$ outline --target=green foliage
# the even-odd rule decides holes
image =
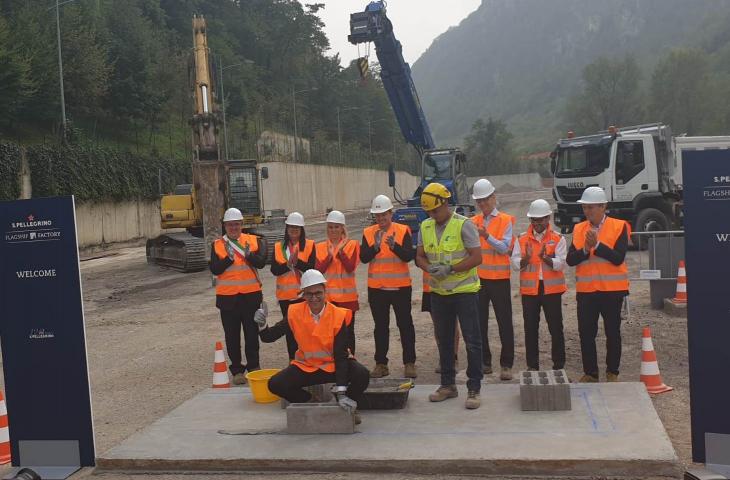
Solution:
[[[473,123],[471,132],[465,139],[465,152],[467,156],[468,174],[473,175],[492,175],[510,173],[514,172],[514,155],[511,144],[513,136],[508,130],[506,124],[500,120],[495,120],[490,117],[487,121],[479,119]]]
[[[27,100],[35,93],[36,85],[31,76],[31,62],[15,48],[12,48],[10,30],[5,20],[0,15],[0,111],[5,113],[4,117],[6,122],[13,116],[17,115]]]
[[[18,199],[20,195],[19,180],[19,175],[21,164],[20,149],[18,145],[12,143],[0,142],[0,201]]]

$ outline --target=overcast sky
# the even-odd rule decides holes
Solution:
[[[389,0],[387,4],[387,15],[394,25],[394,33],[403,46],[403,53],[406,61],[412,65],[431,44],[434,39],[450,27],[458,24],[479,6],[482,0]],[[349,15],[354,12],[363,11],[370,0],[303,0],[302,3],[325,3],[325,8],[318,13],[325,24],[325,30],[331,45],[331,54],[339,52],[343,65],[347,65],[353,59],[357,57],[357,46],[351,44],[346,40],[349,33]],[[365,46],[361,45],[361,54],[364,54]],[[371,50],[374,59],[375,52]]]

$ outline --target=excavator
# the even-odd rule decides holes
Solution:
[[[244,214],[244,229],[248,232],[264,238],[269,246],[269,259],[274,242],[283,238],[283,226],[276,231],[266,221],[263,208],[262,181],[269,177],[266,167],[259,169],[255,160],[225,160],[221,158],[221,149],[218,141],[220,119],[213,79],[207,37],[207,25],[203,16],[194,15],[192,20],[193,34],[193,49],[190,77],[193,94],[193,115],[191,119],[193,155],[192,163],[193,183],[177,185],[173,193],[161,196],[161,229],[166,230],[177,230],[147,241],[146,252],[148,263],[168,267],[185,272],[199,271],[207,268],[211,243],[221,235],[221,220],[224,209],[232,207],[238,208]]]
[[[391,168],[389,183],[394,189],[394,195],[405,207],[397,209],[394,213],[393,220],[408,225],[413,232],[417,232],[421,222],[428,217],[426,213],[420,206],[420,193],[430,182],[439,182],[448,188],[452,195],[450,201],[456,208],[457,212],[468,216],[474,213],[474,208],[469,199],[466,172],[466,155],[458,148],[437,148],[420,102],[412,76],[410,67],[403,57],[401,44],[394,35],[392,22],[387,17],[386,4],[384,0],[371,1],[364,11],[350,14],[350,34],[347,40],[353,44],[374,43],[377,57],[380,64],[380,76],[403,136],[417,151],[422,164],[420,184],[412,197],[406,200],[399,199],[395,188],[394,173]],[[368,65],[367,58],[363,56],[357,63],[361,66]],[[414,243],[418,235],[413,235]]]

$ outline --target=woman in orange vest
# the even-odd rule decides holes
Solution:
[[[556,371],[565,367],[565,348],[562,309],[562,295],[567,289],[563,271],[566,259],[567,246],[564,237],[553,230],[550,225],[551,208],[547,200],[539,199],[531,203],[527,215],[531,223],[526,233],[522,234],[515,243],[512,255],[512,268],[520,273],[520,290],[522,302],[525,338],[526,360],[528,370],[539,370],[539,351],[538,342],[540,310],[543,310],[551,337],[552,368]]]
[[[501,369],[500,379],[504,381],[513,379],[511,371],[514,361],[514,331],[512,315],[510,276],[510,252],[514,245],[513,228],[515,220],[512,216],[497,210],[496,188],[486,179],[479,179],[474,183],[472,196],[482,213],[471,218],[479,230],[482,253],[482,264],[476,269],[480,278],[481,288],[479,293],[480,307],[480,324],[482,336],[482,348],[484,368],[483,374],[492,374],[492,359],[488,336],[489,304],[491,303],[496,317],[501,345],[500,362]]]
[[[357,240],[348,239],[345,216],[341,211],[333,210],[326,217],[327,233],[327,240],[320,242],[316,245],[316,253],[317,259],[315,269],[323,273],[328,282],[327,295],[327,300],[336,306],[349,309],[352,313],[351,321],[348,325],[350,333],[350,353],[355,354],[355,335],[354,326],[355,314],[359,309],[359,304],[355,273],[359,260],[360,249]]]
[[[621,309],[624,298],[629,292],[628,272],[625,260],[628,243],[626,222],[606,216],[607,200],[604,190],[599,187],[587,187],[579,201],[587,220],[574,226],[572,243],[567,256],[567,265],[575,266],[577,301],[577,314],[584,374],[579,382],[599,382],[599,374],[595,341],[597,335],[599,314],[603,319],[606,341],[606,371],[607,381],[612,382],[618,381],[621,352]]]
[[[275,242],[274,253],[271,265],[271,273],[276,276],[276,295],[283,316],[286,317],[288,308],[291,303],[299,301],[300,277],[306,271],[315,267],[316,257],[315,244],[313,240],[306,239],[304,227],[304,216],[297,212],[290,213],[285,222],[285,233],[283,242]],[[287,335],[287,348],[290,361],[294,357],[297,347],[294,337],[291,333]]]
[[[253,318],[263,299],[261,285],[257,270],[264,267],[267,253],[265,241],[253,235],[242,233],[243,217],[239,209],[231,208],[224,213],[223,223],[226,233],[224,237],[216,240],[212,245],[210,271],[217,276],[216,285],[216,305],[220,312],[225,335],[227,353],[231,363],[229,369],[232,375],[234,384],[245,384],[245,371],[260,370],[258,329]],[[242,365],[241,348],[241,328],[244,332],[246,365]]]
[[[392,222],[393,206],[391,201],[386,195],[378,195],[373,200],[370,211],[375,217],[376,224],[368,227],[364,230],[360,251],[360,260],[364,263],[368,263],[368,300],[375,325],[374,331],[375,343],[375,367],[371,372],[371,377],[378,378],[389,375],[387,354],[389,349],[390,308],[393,307],[400,336],[403,353],[404,377],[416,378],[416,370],[415,331],[411,311],[412,286],[408,263],[416,257],[409,226]]]
[[[265,308],[256,312],[256,320],[259,325],[261,341],[272,342],[290,333],[295,337],[298,347],[294,358],[288,367],[280,371],[269,380],[268,385],[270,391],[292,403],[305,403],[311,400],[311,394],[302,388],[307,386],[328,383],[336,383],[335,392],[339,404],[343,407],[354,411],[356,423],[360,421],[355,409],[369,383],[368,369],[349,355],[349,332],[347,324],[353,313],[349,309],[337,307],[326,300],[326,279],[318,270],[310,269],[302,275],[301,284],[305,301],[290,305],[288,317],[267,328]]]

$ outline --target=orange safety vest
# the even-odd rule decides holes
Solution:
[[[538,241],[533,234],[533,227],[529,226],[527,232],[519,237],[520,250],[523,254],[527,249],[528,241],[532,246],[532,253],[529,264],[520,272],[520,291],[521,295],[536,296],[539,290],[539,280],[540,268],[542,272],[544,290],[544,294],[559,294],[563,293],[567,290],[565,278],[563,271],[557,271],[544,264],[540,258],[539,254],[545,244],[545,251],[547,255],[554,255],[556,248],[562,237],[548,226],[543,236],[542,241]]]
[[[408,263],[403,261],[391,251],[385,239],[389,236],[394,234],[396,243],[402,245],[406,234],[410,232],[410,228],[405,225],[393,222],[386,232],[383,233],[381,243],[381,249],[369,263],[368,268],[368,288],[394,288],[409,287],[412,285],[410,276]],[[370,246],[374,246],[376,233],[380,228],[377,224],[366,228],[363,233],[367,243]]]
[[[226,269],[222,274],[217,275],[216,286],[216,295],[223,295],[227,296],[232,295],[252,293],[261,291],[261,283],[259,279],[255,268],[247,263],[237,252],[234,256],[233,264]],[[251,252],[255,252],[259,250],[258,240],[255,235],[241,234],[237,241],[244,246],[248,243]],[[217,239],[214,243],[214,249],[215,253],[221,260],[228,256],[225,245],[224,239]]]
[[[349,309],[338,307],[328,302],[325,305],[318,322],[315,321],[306,302],[290,304],[287,315],[289,327],[299,347],[291,364],[306,372],[313,372],[320,370],[331,373],[335,373],[334,346],[335,337],[342,327],[351,321],[352,313]]]
[[[300,287],[300,274],[296,271],[291,271],[276,277],[276,298],[279,300],[292,300],[297,298]],[[304,262],[308,260],[315,246],[314,241],[307,239],[305,242],[305,248],[298,253],[298,259]],[[282,242],[275,242],[274,253],[275,261],[280,264],[286,264],[287,260],[284,255],[284,251],[282,246]]]
[[[321,272],[325,277],[327,281],[326,289],[327,295],[327,301],[334,302],[354,302],[358,301],[358,296],[356,282],[355,271],[347,272],[343,266],[339,258],[335,255],[325,272]],[[329,255],[328,247],[332,244],[329,240],[325,240],[316,244],[317,260],[321,262],[326,260]],[[356,240],[349,239],[343,249],[346,256],[351,257],[355,255],[356,262],[358,262],[359,250],[359,244]]]
[[[576,281],[576,291],[582,293],[588,293],[600,291],[629,291],[629,284],[626,261],[617,266],[605,259],[595,255],[592,249],[588,258],[575,267]],[[626,227],[626,221],[618,220],[607,216],[598,233],[598,241],[610,248],[614,247]],[[577,249],[582,249],[585,244],[585,234],[591,227],[590,221],[584,221],[574,226],[572,244]]]
[[[477,267],[478,274],[481,279],[496,280],[510,278],[510,253],[501,254],[488,243],[484,238],[480,236],[482,259],[482,263]],[[515,218],[500,211],[496,217],[492,217],[486,229],[490,236],[500,239],[502,239],[509,225],[515,225]],[[472,222],[476,225],[478,229],[484,225],[484,214],[471,217]],[[510,251],[514,244],[514,234],[509,247]]]
[[[430,274],[428,272],[422,271],[423,276],[422,280],[423,286],[423,292],[426,293],[430,293],[431,291],[430,283],[429,282],[430,278]]]

